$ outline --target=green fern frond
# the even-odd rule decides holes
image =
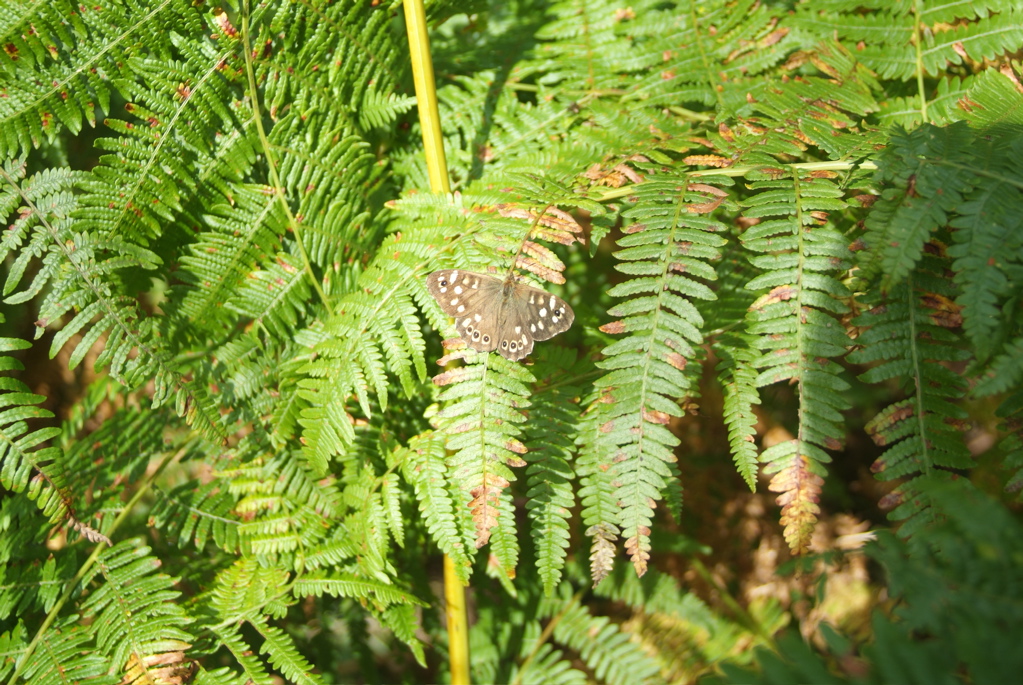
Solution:
[[[94,631],[67,620],[60,628],[44,636],[32,659],[27,664],[21,676],[34,685],[63,685],[69,682],[83,682],[111,685],[121,682],[117,676],[108,674],[110,662],[107,656],[94,649]],[[1,644],[5,641],[0,638],[0,647],[5,647],[3,654],[15,654],[24,648],[24,644]],[[13,668],[13,659],[4,659]],[[18,630],[12,637],[17,637]]]
[[[608,372],[594,384],[603,394],[596,404],[601,424],[593,444],[586,447],[597,452],[602,468],[613,468],[619,521],[628,552],[639,575],[645,571],[649,554],[653,509],[677,474],[673,467],[678,440],[667,427],[672,418],[683,415],[677,403],[693,394],[693,379],[686,372],[687,365],[697,357],[696,346],[701,345],[703,319],[689,299],[714,299],[714,294],[703,282],[718,277],[708,261],[717,259],[724,240],[713,234],[722,227],[707,217],[706,196],[697,188],[688,188],[686,179],[650,179],[636,190],[636,206],[623,214],[633,220],[619,244],[617,270],[633,277],[611,289],[610,295],[627,299],[608,312],[621,319],[601,327],[603,332],[630,335],[604,349],[605,359],[597,364]],[[709,188],[713,179],[703,178]],[[584,518],[592,517],[584,509]]]
[[[980,362],[986,362],[1014,328],[1010,302],[1023,288],[1023,226],[1018,209],[1023,199],[1019,180],[1023,178],[1023,165],[1018,158],[1023,151],[1023,135],[1004,129],[994,129],[972,141],[969,158],[957,161],[972,166],[983,180],[956,206],[956,216],[950,221],[953,243],[948,250],[961,292],[956,301],[962,308],[962,324]],[[948,164],[949,160],[933,160],[937,164]]]
[[[950,66],[962,64],[964,59],[979,61],[1012,49],[1023,40],[1020,17],[1011,3],[994,3],[982,5],[902,5],[865,13],[855,2],[828,2],[824,7],[804,7],[796,16],[794,27],[814,35],[834,35],[846,45],[858,45],[857,58],[883,78],[907,81],[918,73],[932,77],[946,72]],[[916,46],[918,29],[926,42]]]
[[[340,573],[322,574],[316,573],[297,578],[292,585],[292,592],[297,596],[324,595],[372,600],[382,608],[390,604],[409,604],[422,606],[423,602],[414,596],[392,585]]]
[[[203,550],[208,541],[212,541],[215,546],[228,553],[238,553],[241,548],[239,533],[240,523],[232,512],[238,498],[225,490],[220,482],[214,481],[203,485],[195,480],[176,487],[157,498],[150,516],[153,525],[165,531],[168,537],[180,546],[194,545],[197,550]]]
[[[121,2],[105,3],[102,7],[84,6],[63,0],[41,6],[30,6],[5,0],[0,6],[0,43],[6,46],[0,53],[0,72],[5,76],[0,94],[0,157],[8,157],[51,140],[63,126],[76,134],[86,122],[94,126],[98,112],[109,111],[113,84],[122,79],[130,80],[134,74],[123,52],[143,52],[142,45],[162,45],[166,39],[160,35],[172,28],[195,28],[200,24],[197,8],[182,0],[165,0],[155,6]]]
[[[96,647],[112,665],[126,674],[129,683],[164,682],[162,675],[151,674],[151,670],[160,671],[159,661],[182,663],[194,637],[182,629],[193,621],[176,600],[180,593],[172,588],[176,580],[156,571],[161,564],[139,540],[130,540],[119,543],[101,554],[92,570],[83,580],[86,585],[103,579],[81,604],[87,618],[94,619]]]
[[[121,84],[130,120],[107,118],[103,124],[117,136],[98,140],[96,146],[108,152],[79,184],[84,191],[80,208],[76,213],[81,230],[113,235],[148,247],[157,242],[170,243],[161,239],[188,204],[193,201],[203,182],[220,185],[238,172],[229,165],[242,160],[250,165],[254,156],[250,141],[231,136],[224,147],[209,143],[220,129],[238,130],[237,115],[222,104],[230,99],[231,90],[216,67],[228,53],[199,54],[196,60],[182,64],[162,59],[131,59],[136,79]],[[210,156],[214,150],[224,155],[220,164]]]
[[[546,594],[551,594],[560,582],[570,539],[569,521],[575,502],[572,484],[575,478],[571,462],[575,448],[571,439],[578,422],[577,404],[581,395],[576,379],[592,371],[592,363],[587,360],[576,361],[574,353],[552,347],[532,369],[540,382],[531,399],[529,418],[524,431],[524,442],[529,448],[524,457],[528,465],[526,471],[527,488],[526,507],[531,523],[530,533],[534,543],[536,565]]]
[[[78,569],[79,559],[70,555],[52,556],[46,548],[38,545],[38,540],[46,539],[54,526],[28,497],[11,495],[5,498],[0,506],[0,514],[7,523],[7,543],[0,551],[0,565],[3,569],[3,591],[0,595],[0,619],[5,621],[36,612],[50,612],[65,589],[66,579],[74,576]]]
[[[73,369],[102,338],[103,347],[96,360],[96,365],[108,367],[112,375],[131,389],[150,379],[155,380],[153,403],[158,407],[173,395],[178,413],[204,435],[221,442],[224,438],[219,417],[211,406],[205,388],[185,378],[158,339],[157,321],[143,314],[135,298],[125,293],[129,278],[121,279],[133,269],[154,269],[160,260],[152,251],[114,237],[73,231],[76,225],[68,215],[76,210],[66,200],[73,197],[65,190],[55,194],[58,201],[37,205],[15,174],[21,174],[16,168],[14,174],[0,169],[0,176],[25,205],[22,215],[24,227],[5,237],[2,249],[6,252],[20,247],[29,227],[33,230],[33,237],[19,259],[40,257],[39,267],[29,288],[7,297],[7,302],[25,302],[46,289],[39,307],[37,326],[41,328],[68,318],[52,341],[51,355],[73,340],[74,348],[69,357]],[[72,182],[76,175],[44,178],[39,188],[51,188]],[[15,289],[27,265],[26,261],[5,285],[7,292]]]
[[[55,446],[41,446],[61,435],[60,428],[53,426],[31,429],[29,420],[39,419],[44,420],[54,418],[52,413],[38,406],[46,398],[30,392],[29,387],[15,378],[2,376],[0,382],[0,482],[7,491],[26,492],[33,471],[38,472],[47,483],[40,505],[48,516],[55,520],[60,520],[71,513],[71,498],[66,483],[66,475],[62,450]],[[30,347],[26,341],[14,338],[0,338],[0,353],[8,353]],[[0,357],[0,372],[15,371],[25,368],[18,360],[6,354]],[[33,489],[40,495],[40,489],[36,485]]]
[[[764,84],[754,92],[743,90],[743,101],[734,105],[749,115],[734,126],[723,125],[700,140],[712,154],[691,155],[690,161],[721,167],[744,166],[760,167],[754,177],[765,174],[773,178],[785,173],[779,160],[804,159],[810,154],[822,154],[830,159],[864,158],[874,154],[874,146],[884,143],[885,138],[878,133],[862,129],[861,120],[879,107],[871,94],[877,84],[849,51],[834,42],[824,42],[792,58],[791,67],[802,68],[807,63],[817,69],[816,74],[799,73],[799,77]]]
[[[534,634],[540,628],[534,624],[529,624],[533,631],[528,631],[523,640],[523,647],[529,646],[534,650],[527,656],[531,659],[520,668],[513,669],[514,677],[513,682],[522,683],[541,683],[553,685],[585,685],[587,681],[586,674],[572,666],[571,661],[565,658],[564,652],[547,643],[539,642],[539,636]]]
[[[423,645],[417,634],[421,627],[416,617],[417,611],[416,605],[410,603],[392,605],[386,608],[379,616],[382,624],[392,631],[396,637],[409,647],[420,666],[426,667],[426,660]]]
[[[78,204],[73,192],[73,185],[83,177],[81,173],[59,168],[45,170],[27,177],[27,168],[24,160],[5,161],[3,175],[6,182],[0,188],[0,216],[9,217],[22,205],[28,201],[39,211],[20,211],[16,220],[9,224],[0,241],[0,256],[9,262],[3,293],[9,303],[31,298],[44,287],[45,281],[37,282],[35,277],[29,290],[32,294],[14,300],[10,299],[11,293],[17,289],[30,265],[47,253],[50,235],[39,229],[41,216],[51,216],[56,221],[66,220]]]
[[[1012,317],[1003,308],[1023,285],[1020,275],[1022,243],[1018,235],[1020,224],[1016,208],[1021,196],[1014,180],[1023,174],[1018,161],[1018,151],[1023,148],[1023,139],[1007,131],[993,130],[986,135],[976,135],[963,122],[946,128],[925,127],[910,133],[895,133],[892,143],[880,159],[877,180],[886,185],[881,200],[875,203],[867,220],[866,241],[876,258],[866,263],[866,274],[883,273],[882,286],[890,289],[920,260],[926,241],[949,225],[953,242],[948,251],[960,290],[955,300],[962,310],[950,314],[962,318],[962,324],[973,345],[980,363],[995,355],[1013,329]]]
[[[394,93],[385,94],[375,90],[367,90],[358,108],[359,122],[365,128],[380,128],[395,121],[401,115],[411,110],[416,101],[411,97]]]
[[[271,676],[256,652],[245,640],[240,633],[241,626],[226,622],[213,626],[210,630],[217,642],[225,648],[241,669],[241,674],[234,676],[246,685],[251,682],[255,685],[279,685],[280,680],[275,676]],[[222,681],[217,680],[217,685]]]
[[[964,79],[964,88],[966,101],[973,103],[967,108],[960,107],[959,102],[965,95],[957,93],[954,101],[951,97],[946,100],[948,113],[946,117],[949,122],[961,119],[965,120],[978,130],[994,129],[1003,133],[1011,132],[1006,127],[1023,123],[1023,115],[1018,111],[1023,97],[1017,89],[1015,81],[999,71],[986,69],[972,79]]]
[[[861,263],[867,277],[880,273],[882,288],[887,291],[900,282],[921,258],[925,244],[938,229],[944,226],[976,182],[976,173],[965,164],[944,164],[937,160],[954,160],[962,163],[970,158],[974,139],[967,126],[960,124],[945,128],[926,127],[912,133],[895,129],[888,147],[880,154],[875,182],[885,188],[867,218],[864,240],[871,251],[866,254],[872,258]]]
[[[448,359],[461,359],[466,365],[442,373],[433,380],[442,390],[438,397],[443,406],[435,418],[438,428],[447,435],[448,463],[451,481],[461,492],[459,506],[468,508],[472,515],[474,544],[476,550],[487,544],[498,526],[510,532],[501,539],[503,546],[498,560],[506,573],[514,573],[518,549],[514,538],[515,522],[510,510],[503,502],[510,502],[507,487],[517,478],[510,468],[526,465],[521,456],[526,453],[526,446],[521,442],[522,426],[526,418],[523,412],[530,406],[529,389],[535,378],[523,365],[510,362],[495,354],[479,354],[465,348],[448,354]]]
[[[755,488],[758,467],[758,453],[754,438],[757,419],[753,407],[761,402],[757,387],[756,363],[758,355],[754,344],[756,339],[752,336],[735,335],[721,337],[714,345],[715,352],[721,359],[716,369],[723,391],[723,416],[728,432],[728,438],[732,456],[738,471],[752,492]]]
[[[580,449],[575,465],[580,484],[578,496],[582,507],[582,519],[585,526],[585,535],[591,539],[590,556],[590,574],[594,584],[598,584],[613,570],[616,553],[616,544],[622,532],[617,523],[620,512],[612,470],[605,467],[603,453],[586,447],[596,444],[601,434],[602,414],[597,403],[602,395],[588,396],[584,404],[588,408],[581,418],[579,436],[576,441]]]
[[[914,479],[952,475],[942,469],[970,468],[972,460],[959,433],[967,413],[956,403],[966,392],[965,380],[947,366],[967,360],[969,354],[957,345],[958,339],[948,328],[950,324],[940,309],[942,298],[949,300],[954,293],[942,270],[947,261],[934,255],[925,254],[920,265],[872,309],[854,320],[854,324],[865,328],[857,340],[861,348],[848,355],[851,362],[876,365],[859,377],[867,383],[879,383],[895,380],[901,384],[909,397],[886,408],[866,428],[876,443],[887,448],[871,468],[880,480],[910,478],[881,502],[894,520],[907,520],[902,529],[906,536],[932,519],[931,503],[922,494]]]
[[[554,621],[553,638],[576,651],[581,659],[599,680],[612,685],[624,685],[655,682],[658,674],[656,667],[636,644],[607,617],[595,616],[574,598],[568,585],[563,583],[558,596],[542,599],[538,613]]]
[[[124,507],[122,482],[145,482],[147,469],[154,463],[179,449],[184,453],[195,453],[199,439],[195,436],[168,435],[167,426],[174,423],[170,410],[132,407],[111,411],[109,403],[123,402],[123,388],[109,381],[99,381],[101,402],[87,418],[95,427],[89,433],[89,440],[75,440],[74,421],[65,421],[62,427],[66,444],[64,463],[68,476],[67,481],[71,493],[88,493],[88,497],[80,497],[77,507],[84,517],[102,531],[109,532]],[[94,540],[92,536],[85,534],[86,539]]]
[[[397,449],[391,460],[400,464],[402,475],[413,486],[419,510],[425,521],[427,530],[437,547],[452,559],[456,568],[464,574],[463,581],[467,580],[471,561],[462,542],[463,537],[454,514],[455,510],[463,506],[463,500],[452,498],[449,486],[451,478],[445,458],[445,438],[441,433],[428,432],[410,440],[407,448]]]
[[[4,375],[0,377],[0,484],[8,491],[14,493],[24,492],[52,523],[67,523],[84,537],[93,542],[110,542],[106,536],[91,527],[76,515],[79,503],[75,501],[74,479],[70,478],[73,460],[53,441],[66,436],[62,428],[54,426],[31,427],[30,423],[37,424],[54,418],[53,413],[39,406],[46,399],[31,392],[28,386],[16,378]],[[16,338],[0,337],[0,373],[25,370],[23,364],[8,353],[30,348],[29,342]],[[0,313],[0,324],[6,320]]]
[[[288,682],[298,685],[325,685],[326,681],[313,671],[312,667],[301,655],[296,648],[292,639],[279,628],[268,624],[265,620],[261,619],[250,623],[263,639],[259,652],[266,655],[270,664],[284,675]]]
[[[1004,462],[1005,467],[1010,470],[1010,475],[1005,486],[1005,491],[1010,494],[1015,493],[1018,500],[1022,497],[1023,487],[1023,390],[1011,395],[999,408],[997,414],[1004,422],[999,428],[1009,434],[1001,441],[1000,446],[1005,455]]]
[[[332,112],[348,131],[365,137],[358,110],[363,103],[375,101],[368,93],[377,92],[383,98],[395,91],[404,78],[408,65],[404,55],[403,35],[393,27],[391,15],[371,5],[349,5],[317,2],[309,5],[288,3],[266,6],[266,15],[254,17],[253,24],[260,31],[254,38],[254,45],[266,45],[254,57],[257,80],[265,86],[267,109],[272,113],[291,107],[300,112]],[[290,38],[284,45],[273,39],[282,34]]]
[[[977,77],[971,76],[962,77],[956,76],[945,78],[938,82],[937,87],[927,102],[927,113],[932,123],[946,125],[965,118],[968,120],[974,116],[986,117],[978,112],[965,112],[958,106],[963,97],[973,98],[969,94],[975,91],[975,87],[979,79],[996,72],[986,70]],[[896,127],[911,129],[921,124],[921,111],[920,98],[916,96],[892,97],[885,100],[876,116],[885,129]]]
[[[743,245],[751,252],[750,263],[763,272],[746,285],[750,291],[765,293],[751,305],[747,318],[754,345],[762,354],[753,364],[761,370],[756,380],[758,387],[784,381],[797,383],[800,407],[796,438],[772,446],[759,456],[766,474],[775,474],[769,489],[779,493],[786,539],[795,552],[806,552],[819,509],[818,502],[823,483],[824,467],[832,458],[823,450],[840,448],[844,441],[844,419],[841,412],[850,406],[844,394],[851,386],[840,377],[841,367],[830,359],[844,355],[850,342],[839,317],[847,311],[848,290],[839,279],[849,269],[851,257],[844,236],[826,221],[827,214],[843,209],[842,191],[827,179],[794,177],[786,180],[753,182],[745,216],[759,221],[742,235]]]
[[[243,463],[223,469],[222,476],[228,480],[229,492],[239,498],[233,508],[234,513],[243,518],[238,527],[238,534],[243,552],[266,558],[288,559],[291,555],[315,548],[328,532],[330,521],[337,517],[340,503],[332,481],[315,480],[301,464],[295,464],[295,454],[268,454],[258,445],[244,441],[239,446],[237,457]]]
[[[755,487],[758,468],[758,451],[754,436],[758,419],[753,407],[761,403],[757,381],[758,374],[755,364],[760,355],[755,345],[756,337],[744,331],[734,330],[739,322],[743,321],[756,297],[744,287],[750,279],[750,267],[739,253],[740,241],[732,241],[726,249],[725,256],[718,268],[721,277],[717,284],[717,300],[701,303],[700,310],[706,319],[708,329],[722,332],[712,341],[713,352],[720,360],[716,368],[717,377],[723,393],[723,417],[728,433],[728,439],[732,457],[738,471],[752,491]]]
[[[234,324],[233,312],[226,306],[247,279],[254,277],[253,273],[258,263],[266,261],[276,255],[280,246],[280,237],[285,231],[287,224],[279,203],[271,190],[264,187],[235,185],[231,190],[231,205],[219,205],[204,221],[212,229],[199,235],[190,250],[191,254],[182,257],[183,275],[193,284],[181,302],[181,311],[193,321],[206,323],[218,323],[225,328]]]
[[[1023,381],[1023,337],[1018,337],[1003,346],[1001,353],[991,361],[988,369],[980,379],[972,392],[974,396],[981,397],[1009,391],[1019,387]]]
[[[764,637],[783,627],[787,617],[782,612],[758,611],[755,606],[750,609],[758,615],[752,620],[761,620],[761,626],[743,625],[721,616],[694,593],[683,590],[676,579],[655,569],[641,578],[632,573],[616,569],[612,578],[595,588],[596,596],[626,604],[636,613],[628,623],[628,631],[649,652],[655,655],[660,667],[660,675],[671,682],[693,682],[719,665],[723,659],[743,659],[750,651],[751,642],[764,644]]]
[[[622,31],[643,38],[631,45],[621,70],[641,69],[639,78],[630,80],[628,99],[637,98],[656,105],[669,106],[684,103],[698,103],[704,106],[723,105],[734,98],[728,91],[750,88],[751,77],[782,61],[791,46],[785,31],[779,31],[772,18],[770,9],[751,0],[743,0],[738,3],[708,3],[697,12],[681,12],[676,9],[654,5],[638,8],[635,17],[622,23]],[[725,93],[717,87],[725,83]],[[717,57],[708,60],[709,54]]]
[[[240,558],[220,572],[211,591],[211,605],[221,619],[223,625],[233,624],[239,621],[248,620],[263,613],[276,617],[282,617],[293,602],[288,595],[288,572],[276,567],[261,567],[257,559],[251,558]]]
[[[325,323],[324,330],[318,333],[315,359],[301,366],[300,397],[309,405],[301,411],[300,423],[305,427],[305,454],[316,471],[324,474],[331,456],[344,453],[355,437],[346,403],[353,394],[363,415],[372,416],[371,395],[385,409],[390,385],[387,370],[396,375],[407,395],[411,395],[416,383],[426,378],[425,343],[420,328],[417,307],[432,301],[422,280],[424,263],[430,259],[443,238],[437,226],[390,236],[380,246],[377,257],[359,278],[358,288],[335,304],[336,315]]]
[[[596,3],[588,3],[577,0],[565,0],[553,4],[548,10],[550,17],[535,37],[544,42],[543,55],[545,59],[543,81],[567,89],[586,92],[615,88],[620,82],[616,60],[621,53],[626,52],[629,42],[625,36],[619,35],[619,24],[624,17],[615,13],[618,6],[606,0]]]
[[[280,177],[293,211],[296,223],[292,228],[295,234],[300,235],[307,258],[329,276],[335,265],[377,244],[379,236],[369,228],[366,193],[357,186],[368,182],[374,173],[374,160],[364,139],[352,133],[346,121],[340,115],[314,116],[291,113],[274,126],[268,141],[280,158]]]
[[[195,674],[193,681],[195,685],[236,685],[261,684],[266,681],[252,679],[248,679],[244,675],[232,672],[228,667],[221,668],[210,670],[199,668]]]

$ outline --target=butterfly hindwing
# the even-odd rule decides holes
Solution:
[[[525,306],[525,315],[522,320],[532,339],[539,341],[547,340],[568,329],[574,321],[574,312],[566,302],[558,297],[541,290],[520,284],[517,288],[522,290],[518,298]]]

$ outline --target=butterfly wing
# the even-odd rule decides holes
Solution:
[[[574,312],[565,301],[542,290],[519,283],[507,283],[495,277],[456,269],[436,271],[427,277],[427,288],[444,312],[455,319],[456,329],[469,347],[480,352],[496,351],[512,361],[521,360],[531,353],[535,340],[546,340],[568,329],[574,321]]]
[[[546,340],[569,328],[574,320],[574,313],[569,305],[561,299],[546,292],[523,284],[514,284],[502,301],[497,347],[497,351],[510,360],[517,361],[531,353],[536,340]]]
[[[469,347],[480,352],[488,352],[497,349],[497,318],[500,311],[502,284],[501,280],[491,276],[456,269],[433,272],[427,278],[427,288],[444,312],[454,318],[456,329]]]
[[[574,321],[574,313],[571,307],[562,299],[542,290],[521,284],[516,284],[516,299],[524,304],[525,313],[523,323],[533,340],[543,341],[551,338],[569,329]]]

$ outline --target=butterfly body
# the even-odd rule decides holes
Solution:
[[[561,299],[544,291],[518,282],[511,275],[506,279],[457,269],[436,271],[427,277],[427,288],[444,312],[454,318],[456,329],[469,347],[480,352],[496,351],[510,360],[516,361],[524,358],[533,350],[534,341],[548,339],[569,328],[574,320],[574,314],[570,306]]]

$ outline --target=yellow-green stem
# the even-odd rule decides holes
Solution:
[[[431,190],[436,193],[450,193],[450,187],[439,117],[432,61],[430,54],[425,12],[422,0],[404,0],[404,13],[425,155]],[[469,670],[468,625],[466,612],[465,589],[460,580],[453,560],[445,554],[444,561],[444,581],[449,647],[449,664],[452,685],[470,685]]]

